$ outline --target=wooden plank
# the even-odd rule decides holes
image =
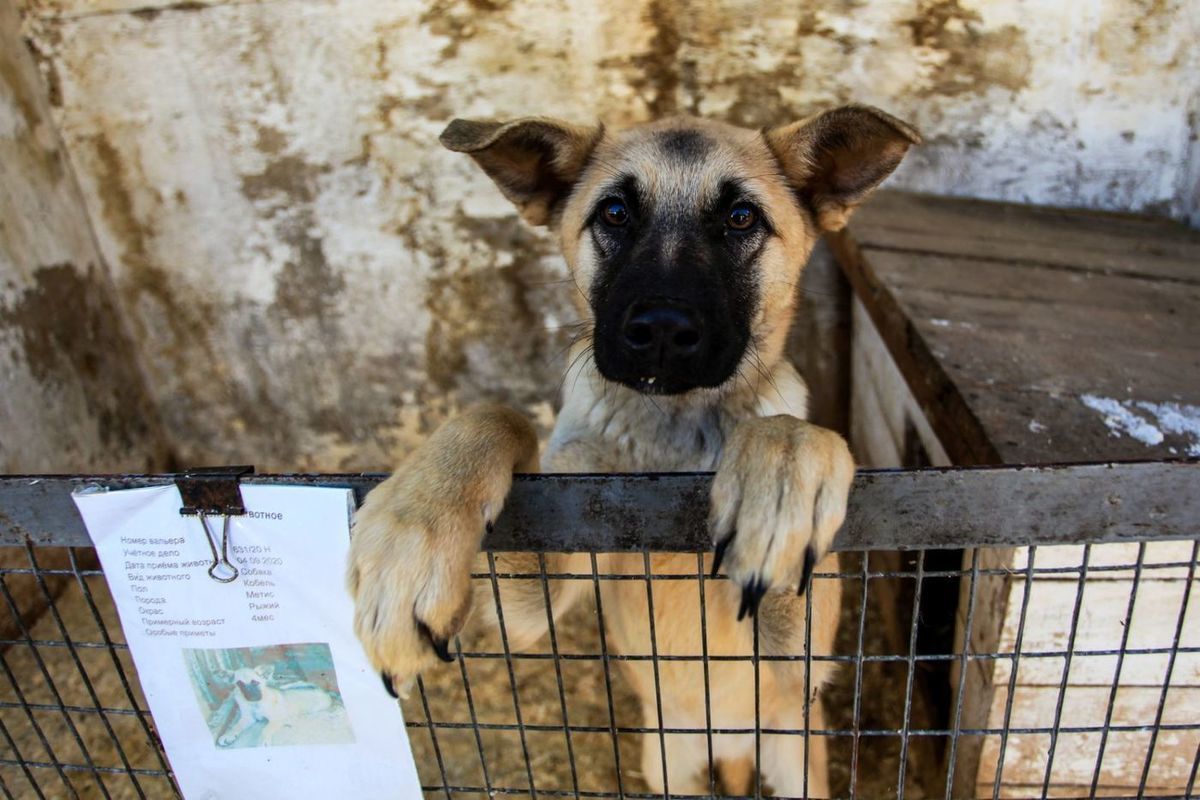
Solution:
[[[1185,541],[1151,542],[1146,544],[1142,571],[1146,580],[1183,579],[1187,575],[1193,544]],[[1089,581],[1122,581],[1127,584],[1133,579],[1139,545],[1132,544],[1102,544],[1091,547],[1089,559]],[[1044,546],[1036,551],[1034,569],[1077,568],[1082,564],[1084,546]],[[1017,548],[1012,569],[1018,573],[1027,567],[1028,548]],[[1056,579],[1073,582],[1077,579],[1071,574],[1064,574]],[[1055,579],[1045,575],[1039,575],[1038,580]],[[1178,566],[1164,567],[1169,564]]]
[[[1051,776],[1051,789],[1047,797],[1085,797],[1092,779],[1100,744],[1100,733],[1065,733],[1058,736]],[[1186,790],[1190,772],[1200,739],[1200,729],[1160,732],[1155,748],[1147,783],[1147,791],[1155,795],[1182,795]],[[1042,797],[1041,788],[1048,758],[1049,734],[1013,734],[1009,738],[1005,753],[1002,797]],[[1110,795],[1136,795],[1150,740],[1150,732],[1113,731],[1107,739],[1100,782]],[[999,753],[998,737],[985,737],[978,786],[980,797],[990,797]]]
[[[1169,653],[1161,652],[1153,654],[1129,654],[1123,659],[1121,685],[1159,685],[1169,663]],[[1116,655],[1073,657],[1069,684],[1073,686],[1111,686],[1118,660]],[[1020,660],[1018,680],[1019,685],[1057,686],[1060,680],[1064,661],[1061,656],[1047,657],[1023,656]],[[1185,652],[1176,655],[1172,684],[1200,686],[1200,653]],[[1007,685],[1011,662],[1006,658],[996,659],[995,681],[1001,685]],[[1044,653],[1049,651],[1022,648],[1026,654],[1037,652]],[[1011,648],[1002,643],[998,650],[1011,653]],[[1061,653],[1065,648],[1059,645],[1053,652]],[[1053,706],[1047,712],[1053,714]],[[1107,649],[1116,651],[1116,646]]]
[[[982,274],[974,276],[966,263],[931,258],[929,289],[922,273],[927,260],[911,254],[865,250],[861,254],[904,315],[906,336],[915,336],[937,364],[923,373],[936,381],[928,388],[936,396],[952,393],[969,409],[973,436],[984,438],[1002,461],[1091,460],[1098,458],[1167,458],[1200,453],[1200,348],[1200,288],[1099,275],[1075,280],[1054,279],[1045,269],[990,262]]]
[[[808,419],[814,423],[843,434],[848,434],[850,411],[850,379],[851,291],[847,281],[824,243],[818,243],[802,275],[796,316],[789,335],[786,352],[797,366],[809,389]]]
[[[860,300],[922,411],[953,463],[963,465],[1000,464],[1000,456],[976,415],[962,394],[956,390],[944,366],[915,328],[910,317],[889,287],[882,282],[855,239],[845,232],[828,235],[826,240]]]
[[[1137,399],[1149,402],[1192,403],[1200,401],[1200,382],[1186,380],[1200,365],[1200,317],[1180,316],[1150,320],[1144,310],[1118,311],[1078,305],[1043,304],[988,297],[975,297],[920,290],[899,290],[899,297],[911,314],[916,329],[948,367],[951,379],[965,389],[976,389],[975,407],[989,403],[988,391],[991,387],[1074,395],[1089,393],[1124,399],[1135,390]],[[937,316],[952,307],[962,321]],[[1089,412],[1076,406],[1074,412],[1089,417]],[[1200,313],[1200,295],[1195,309]]]
[[[1200,261],[1200,234],[1180,224],[1157,219],[1118,214],[1066,210],[887,191],[877,193],[853,218],[850,229],[860,245],[919,253],[942,254],[968,259],[986,258],[1045,265],[1064,269],[1157,277],[1183,283],[1200,284],[1196,266]]]
[[[1061,728],[1103,727],[1108,709],[1110,686],[1072,686],[1064,692]],[[1015,688],[1010,727],[1014,729],[1031,729],[1048,726],[1045,710],[1056,708],[1059,693],[1057,686],[1021,686]],[[1161,686],[1120,686],[1113,707],[1113,719],[1117,725],[1149,725],[1155,717],[1161,696]],[[1183,686],[1173,683],[1168,692],[1163,717],[1163,725],[1200,726],[1196,713],[1200,706],[1200,686]],[[1007,700],[1007,685],[997,687],[997,706],[987,723],[988,729],[1000,729],[1003,724],[1003,710]]]
[[[1155,309],[1165,316],[1174,316],[1200,299],[1200,280],[1195,284],[1181,284],[1148,276],[1079,271],[1068,271],[1001,258],[985,258],[975,254],[916,254],[883,246],[859,242],[860,246],[878,260],[873,262],[876,269],[885,272],[888,285],[898,289],[916,289],[968,296],[986,297],[1104,308],[1116,310]],[[1193,268],[1200,279],[1200,261]]]
[[[880,468],[899,468],[903,463],[903,438],[897,434],[892,423],[890,405],[885,405],[875,382],[863,375],[869,368],[864,357],[856,348],[852,363],[852,372],[854,389],[852,393],[849,442],[856,461],[864,466]]]
[[[994,653],[1000,651],[1004,631],[1001,621],[1007,617],[1011,606],[1011,578],[1008,574],[992,575],[984,574],[960,579],[953,653]],[[967,673],[964,680],[961,674],[964,664],[958,661],[952,663],[950,683],[955,701],[961,708],[958,724],[959,730],[984,728],[995,705],[994,699],[997,683],[1005,680],[995,659],[965,661]],[[947,762],[940,773],[954,775],[954,797],[967,797],[979,771],[983,742],[981,737],[962,737],[959,742],[953,764]],[[1010,548],[970,548],[963,551],[962,567],[966,570],[1009,570],[1013,561],[1014,550]]]
[[[853,342],[851,357],[851,381],[854,388],[852,395],[851,420],[857,430],[850,440],[856,456],[865,467],[884,468],[923,466],[949,466],[951,461],[888,353],[886,346],[860,301],[856,299],[852,306]],[[916,464],[906,460],[906,451],[915,444],[906,440],[911,436],[916,436],[916,443],[925,453],[924,463]]]
[[[1075,641],[1075,651],[1117,652],[1121,644],[1132,581],[1088,581],[1085,587]],[[1171,649],[1187,580],[1149,580],[1144,576],[1138,590],[1127,643],[1128,650],[1165,650]],[[1062,652],[1066,649],[1078,582],[1036,579],[1031,590],[1022,654]],[[1142,655],[1127,655],[1122,666],[1122,685],[1161,687],[1169,657],[1167,652]],[[1069,683],[1073,686],[1111,686],[1118,658],[1111,655],[1073,658]],[[1021,657],[1018,669],[1019,685],[1059,686],[1064,662],[1061,657]],[[1013,653],[1018,624],[1023,583],[1017,580],[996,653]],[[1200,648],[1200,592],[1191,592],[1179,646],[1183,648]],[[1173,685],[1200,686],[1200,652],[1185,652],[1177,656],[1172,679]],[[1011,670],[1011,661],[999,658],[996,662],[996,681],[1007,684]]]

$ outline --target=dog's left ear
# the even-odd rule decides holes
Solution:
[[[539,116],[503,123],[454,119],[440,136],[441,144],[453,151],[467,153],[480,165],[507,198],[516,205],[522,217],[531,225],[547,225],[579,177],[592,151],[603,135],[603,126],[581,126]]]
[[[820,114],[802,121],[763,131],[767,144],[781,164],[786,177],[816,215],[818,224],[823,230],[836,231],[844,227],[851,213],[900,163],[910,146],[922,143],[920,135],[912,126],[876,108],[858,105],[847,105]]]

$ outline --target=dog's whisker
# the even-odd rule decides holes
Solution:
[[[575,336],[571,337],[570,341],[564,346],[546,358],[547,365],[552,361],[561,361],[573,349],[581,342],[590,337],[591,331],[585,331]],[[562,381],[565,380],[565,372],[564,378],[560,380],[559,390],[561,391],[562,385]]]
[[[565,330],[578,329],[592,325],[591,320],[579,320],[572,322],[564,323],[557,325],[543,326],[540,330],[547,332],[556,332]]]
[[[593,346],[590,342],[573,358],[564,374],[559,386],[559,393],[562,394],[567,377],[574,373],[575,375],[572,384],[572,393],[576,390],[579,378],[585,370],[581,368],[577,369],[581,361],[591,356],[593,352]]]

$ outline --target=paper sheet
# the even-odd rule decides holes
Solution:
[[[344,567],[349,541],[350,492],[343,489],[246,485],[241,488],[248,514],[229,519],[229,559],[241,572],[230,584],[209,577],[213,556],[199,518],[180,516],[181,498],[175,486],[76,495],[76,502],[97,549],[159,734],[182,792],[188,800],[219,798],[416,798],[422,796],[399,706],[385,692],[352,633],[352,604],[344,587]],[[224,518],[209,517],[209,526],[219,552]]]

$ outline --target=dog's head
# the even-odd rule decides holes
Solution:
[[[761,369],[779,359],[793,313],[799,275],[820,232],[841,229],[853,209],[899,164],[909,146],[920,141],[915,129],[877,109],[848,105],[790,125],[757,131],[691,118],[673,118],[615,133],[538,117],[503,123],[454,120],[440,138],[449,149],[470,154],[530,224],[556,227],[567,264],[583,294],[580,310],[592,320],[593,358],[602,377],[646,393],[672,394],[731,385],[745,364]]]
[[[234,670],[230,675],[232,681],[245,699],[252,702],[256,702],[262,700],[262,688],[272,679],[275,669],[269,665],[258,665],[254,667],[245,667]]]

